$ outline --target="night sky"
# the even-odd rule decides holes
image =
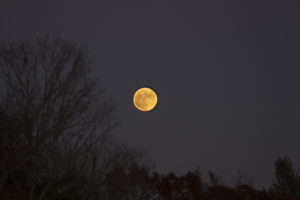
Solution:
[[[56,34],[82,45],[88,50],[88,54],[93,60],[93,73],[100,77],[101,83],[117,107],[116,117],[123,122],[113,132],[119,140],[145,151],[147,156],[156,163],[156,170],[163,173],[171,171],[181,174],[199,167],[206,178],[208,168],[221,176],[229,183],[240,169],[255,177],[255,186],[270,186],[273,175],[275,158],[284,155],[291,157],[295,167],[300,165],[300,103],[299,87],[300,83],[300,0],[234,0],[181,0],[33,0],[0,0],[0,40],[1,44],[26,39],[30,39],[47,34]],[[143,86],[149,86],[156,90],[158,97],[158,105],[155,110],[147,113],[136,110],[132,103],[132,97],[136,89]]]

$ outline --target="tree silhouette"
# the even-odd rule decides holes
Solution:
[[[222,182],[222,181],[221,177],[216,174],[210,170],[208,172],[210,182],[213,187],[217,187],[223,185]]]
[[[300,199],[300,175],[295,172],[292,166],[292,163],[288,157],[278,157],[275,163],[275,178],[273,181],[273,186],[275,190],[281,193],[285,193],[292,197],[299,197]]]
[[[138,155],[138,151],[118,144],[111,138],[110,131],[119,123],[111,116],[115,108],[106,97],[104,91],[97,83],[97,79],[92,77],[90,73],[90,62],[82,49],[73,43],[69,42],[57,37],[44,37],[31,42],[21,42],[1,47],[0,52],[0,157],[0,186],[3,198],[11,199],[15,194],[31,200],[37,200],[98,199],[105,196],[105,184],[110,181],[106,174],[117,166],[121,166],[124,170],[134,163],[140,166],[143,157]]]
[[[246,172],[240,170],[236,173],[238,174],[233,178],[233,184],[237,187],[245,185],[253,186],[254,184],[254,177],[248,175]]]

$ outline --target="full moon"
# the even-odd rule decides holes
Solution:
[[[136,91],[133,97],[133,102],[136,108],[141,111],[150,111],[154,109],[157,103],[157,96],[155,92],[151,89],[146,87],[142,88],[141,88]]]

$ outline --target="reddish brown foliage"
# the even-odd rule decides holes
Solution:
[[[270,191],[254,189],[253,187],[245,184],[234,187],[224,186],[226,185],[213,186],[203,189],[203,185],[200,178],[197,174],[192,172],[188,172],[185,176],[177,177],[174,173],[170,173],[167,175],[159,175],[158,173],[154,173],[150,179],[150,183],[152,188],[156,189],[157,193],[162,197],[167,200],[300,200],[293,198],[287,196],[287,195],[274,192],[270,190]]]

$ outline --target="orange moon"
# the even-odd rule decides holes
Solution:
[[[133,102],[135,106],[138,110],[146,112],[149,111],[153,110],[156,107],[157,103],[157,97],[156,93],[150,88],[144,87],[139,89],[135,92],[135,93],[133,97]]]

